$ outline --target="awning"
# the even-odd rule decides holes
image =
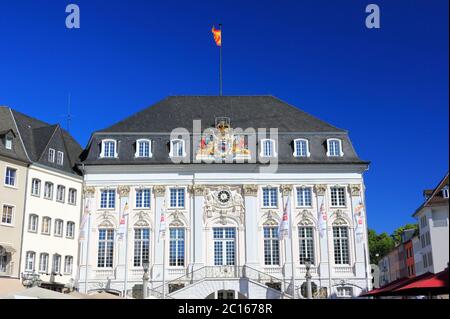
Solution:
[[[398,288],[393,292],[399,295],[430,295],[449,294],[449,270],[447,267],[445,270],[436,274],[429,278],[423,278],[402,286],[403,287]]]
[[[419,276],[411,278],[401,278],[394,281],[384,286],[377,289],[372,290],[366,293],[361,295],[361,297],[376,296],[390,296],[401,295],[401,294],[395,293],[395,290],[405,286],[418,280],[431,278],[435,275],[429,272],[428,272]]]
[[[12,246],[14,245],[0,242],[0,252],[2,249],[3,248],[7,253],[11,253],[12,254],[16,252],[16,249]]]

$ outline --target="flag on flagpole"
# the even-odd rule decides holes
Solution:
[[[165,213],[162,207],[161,210],[160,224],[159,235],[159,239],[165,239],[166,227]]]
[[[285,204],[283,208],[283,213],[282,220],[279,226],[279,229],[278,234],[279,240],[284,240],[289,234],[289,216],[288,211],[290,196],[288,196]]]
[[[221,45],[221,29],[215,29],[214,25],[212,28],[212,31],[215,43],[216,43],[216,45],[220,47]]]
[[[362,241],[363,237],[363,220],[364,210],[364,206],[361,201],[360,201],[358,205],[355,208],[354,216],[355,229],[355,233],[358,244]]]
[[[327,214],[326,211],[324,203],[322,203],[320,207],[318,219],[319,223],[319,231],[320,237],[323,237],[326,231]]]
[[[89,197],[85,199],[85,204],[84,211],[81,222],[80,226],[79,241],[85,240],[87,231],[89,230],[85,229],[88,227],[88,221],[90,217],[90,212],[91,198]]]
[[[121,214],[119,222],[119,227],[118,234],[120,239],[122,239],[124,234],[126,233],[126,216],[128,216],[128,203],[126,202],[122,211]]]

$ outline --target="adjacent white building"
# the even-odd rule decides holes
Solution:
[[[168,98],[106,129],[93,133],[79,167],[83,172],[85,185],[83,198],[89,218],[85,220],[86,231],[82,237],[77,285],[81,292],[104,290],[131,295],[141,288],[145,262],[149,263],[149,294],[158,297],[182,298],[304,298],[306,293],[305,276],[307,262],[311,263],[312,286],[315,296],[324,298],[355,297],[371,288],[370,268],[368,254],[363,174],[369,164],[357,157],[346,131],[334,127],[272,96],[183,96]],[[285,218],[289,231],[284,241],[279,238],[280,224]],[[161,227],[165,227],[166,241],[160,236]]]

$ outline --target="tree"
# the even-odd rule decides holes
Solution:
[[[379,260],[384,256],[388,254],[394,247],[394,239],[385,232],[378,235],[375,230],[369,229],[368,233],[369,255],[371,264],[378,264]]]
[[[408,229],[416,229],[414,230],[418,231],[418,224],[407,224],[405,225],[400,227],[395,230],[394,231],[391,236],[394,241],[395,245],[397,245],[401,243],[402,242],[401,235],[403,232],[404,231]]]

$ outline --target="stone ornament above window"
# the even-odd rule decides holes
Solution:
[[[166,188],[165,186],[157,185],[155,186],[153,186],[153,193],[154,193],[156,197],[163,197],[165,194]]]
[[[126,197],[128,196],[130,191],[130,187],[128,186],[118,186],[118,187],[117,191],[121,198],[122,197]]]
[[[327,188],[326,185],[320,184],[314,186],[314,190],[318,196],[324,196],[326,192]]]

